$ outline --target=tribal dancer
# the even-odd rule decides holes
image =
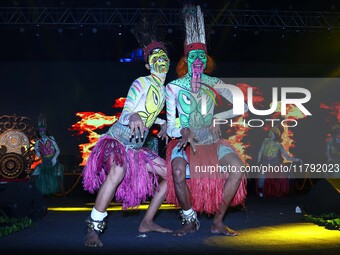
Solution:
[[[231,92],[225,88],[214,88],[215,86],[224,84],[220,79],[207,75],[213,70],[213,60],[207,53],[207,46],[205,42],[205,32],[203,15],[199,6],[195,7],[190,6],[184,8],[186,31],[186,43],[184,51],[185,56],[180,61],[177,67],[177,72],[180,77],[166,85],[166,108],[168,125],[167,132],[170,137],[182,138],[170,142],[167,147],[168,189],[167,202],[181,206],[182,227],[174,231],[174,235],[181,236],[194,232],[199,229],[199,220],[196,212],[214,214],[213,223],[211,227],[211,233],[234,236],[239,234],[223,224],[223,219],[228,207],[242,204],[246,196],[246,180],[240,171],[228,173],[217,173],[213,175],[196,172],[198,166],[235,166],[238,171],[243,164],[236,152],[226,140],[221,139],[221,132],[219,127],[213,125],[213,118],[227,119],[235,117],[231,109],[214,115],[214,102],[222,96],[230,102],[233,100]],[[202,113],[202,96],[206,96],[206,114]],[[176,112],[179,117],[179,127],[176,123]],[[244,104],[245,112],[249,108]],[[190,142],[190,147],[186,145]]]
[[[262,164],[264,166],[280,166],[283,162],[283,156],[287,161],[297,162],[301,162],[301,159],[297,158],[290,157],[283,147],[281,143],[281,130],[277,127],[273,127],[268,133],[268,137],[264,139],[264,140],[258,154],[258,164]],[[280,197],[288,195],[290,191],[290,186],[289,179],[285,176],[279,173],[269,174],[268,173],[258,179],[258,192],[260,197]]]
[[[112,125],[106,134],[102,135],[91,152],[83,172],[83,184],[85,189],[92,193],[99,189],[93,209],[90,216],[87,220],[87,233],[85,239],[85,246],[92,247],[103,246],[100,236],[104,229],[106,224],[104,219],[107,215],[107,209],[111,200],[115,197],[117,202],[121,202],[124,209],[137,206],[146,201],[149,196],[153,196],[144,218],[139,226],[138,231],[142,233],[153,231],[166,233],[172,231],[156,224],[153,220],[156,213],[165,198],[167,189],[166,174],[166,164],[165,160],[149,149],[142,147],[152,125],[158,123],[161,127],[158,137],[166,138],[166,121],[157,117],[164,107],[165,101],[165,89],[164,84],[169,67],[170,61],[167,54],[167,50],[164,43],[156,40],[153,36],[148,35],[143,42],[144,48],[145,67],[150,71],[150,75],[137,78],[130,87],[122,113],[118,121]],[[158,183],[158,176],[163,180]]]
[[[63,181],[63,177],[64,167],[58,160],[60,152],[56,139],[52,136],[47,135],[47,122],[45,116],[41,114],[38,121],[38,128],[40,139],[35,142],[35,148],[34,146],[35,153],[41,160],[40,164],[36,166],[30,178],[31,182],[35,183],[36,188],[44,195],[48,195],[55,194],[61,192],[62,196],[65,196]]]
[[[329,163],[336,163],[340,164],[340,126],[339,124],[335,124],[331,129],[330,136],[329,140],[327,141],[326,148],[326,153],[327,159]]]

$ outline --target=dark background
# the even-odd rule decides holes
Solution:
[[[0,32],[0,72],[1,76],[0,105],[0,115],[16,115],[29,117],[35,124],[41,111],[47,112],[48,132],[55,136],[61,150],[61,157],[81,157],[77,145],[88,142],[86,135],[78,135],[69,128],[80,119],[74,114],[87,111],[103,113],[110,116],[115,114],[120,110],[112,107],[116,99],[125,96],[132,81],[139,76],[148,74],[143,62],[121,63],[120,58],[129,56],[131,52],[140,46],[128,28],[117,27],[99,28],[96,33],[91,32],[93,27],[84,27],[64,28],[62,33],[57,32],[60,27],[26,26],[9,26],[1,23]],[[263,31],[256,29],[215,28],[215,33],[208,35],[209,44],[208,51],[218,64],[213,75],[221,78],[236,77],[244,78],[265,77],[335,78],[340,76],[340,33],[336,28],[323,31]],[[329,112],[318,108],[321,103],[331,104],[340,101],[340,87],[334,84],[330,86],[303,86],[312,92],[312,101],[307,105],[313,116],[300,120],[299,126],[293,130],[297,146],[290,151],[308,163],[325,161],[325,139],[330,127]],[[226,1],[215,3],[221,1],[195,1],[206,9],[219,9],[226,8],[243,10],[304,11],[339,12],[340,4],[335,1],[281,1],[277,3],[270,1]],[[183,1],[1,1],[0,7],[87,7],[110,8],[181,8]],[[165,32],[164,38],[170,45],[171,68],[166,81],[176,79],[175,67],[183,51],[183,34],[181,29],[173,29],[172,33]],[[266,135],[263,129],[252,130],[246,140],[251,144],[247,151],[255,159],[262,140]],[[268,103],[272,88],[258,84]]]

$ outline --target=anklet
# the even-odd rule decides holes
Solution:
[[[195,211],[192,211],[189,215],[185,215],[183,212],[183,210],[181,210],[180,213],[181,218],[183,219],[181,221],[183,226],[185,224],[195,223],[196,229],[197,230],[199,229],[200,225],[200,223],[198,219],[197,214]]]
[[[86,222],[88,229],[93,230],[97,232],[103,232],[106,226],[106,222],[104,220],[102,221],[98,221],[94,220],[90,217],[86,219]],[[97,225],[95,228],[95,224],[93,223],[97,223]]]

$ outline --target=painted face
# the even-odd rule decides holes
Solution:
[[[193,50],[189,52],[187,57],[188,69],[188,73],[191,74],[202,74],[204,69],[206,68],[207,62],[207,58],[206,54],[204,50]]]
[[[269,139],[274,140],[275,139],[275,135],[273,131],[271,129],[268,134],[268,138],[271,138]]]
[[[39,132],[40,136],[42,136],[46,135],[46,130],[48,129],[44,128],[39,128]]]
[[[151,69],[151,71],[155,71],[157,73],[168,73],[170,61],[166,53],[163,49],[154,49],[150,55],[149,54],[149,58],[148,62]]]

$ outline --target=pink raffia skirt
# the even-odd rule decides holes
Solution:
[[[289,179],[287,178],[274,178],[276,179],[270,178],[266,178],[264,182],[263,193],[264,196],[267,197],[281,197],[288,196],[289,194],[290,188]]]
[[[224,186],[228,178],[228,173],[204,174],[200,176],[194,174],[195,166],[215,166],[220,163],[218,161],[217,150],[219,145],[232,146],[227,142],[222,139],[219,143],[208,145],[196,145],[195,157],[192,151],[190,154],[190,146],[186,146],[186,154],[190,163],[191,174],[191,178],[186,180],[190,193],[190,200],[194,210],[201,213],[204,212],[208,214],[213,214],[217,212],[223,200],[223,192]],[[172,140],[167,146],[166,154],[167,164],[167,171],[168,189],[166,201],[171,204],[179,205],[175,192],[172,173],[171,162],[171,157],[173,149],[178,149],[175,148],[179,141],[177,140]],[[238,189],[230,205],[232,206],[243,205],[247,194],[246,185],[246,179],[244,175]],[[235,153],[237,152],[233,149]]]
[[[263,195],[266,197],[284,197],[289,195],[290,187],[289,179],[282,173],[271,173],[269,172],[265,174],[265,178],[263,188]],[[280,157],[274,158],[276,157],[272,158],[267,158],[261,163],[264,165],[279,166],[283,163]]]
[[[142,147],[137,150],[123,144],[111,135],[105,134],[99,139],[91,152],[83,171],[83,188],[91,193],[95,193],[105,181],[110,170],[111,162],[126,169],[125,175],[122,181],[118,187],[115,194],[116,202],[121,203],[123,208],[137,207],[151,197],[158,188],[158,176],[155,170],[156,165],[153,161],[158,155],[147,148]],[[150,173],[146,167],[149,166],[152,170]]]

